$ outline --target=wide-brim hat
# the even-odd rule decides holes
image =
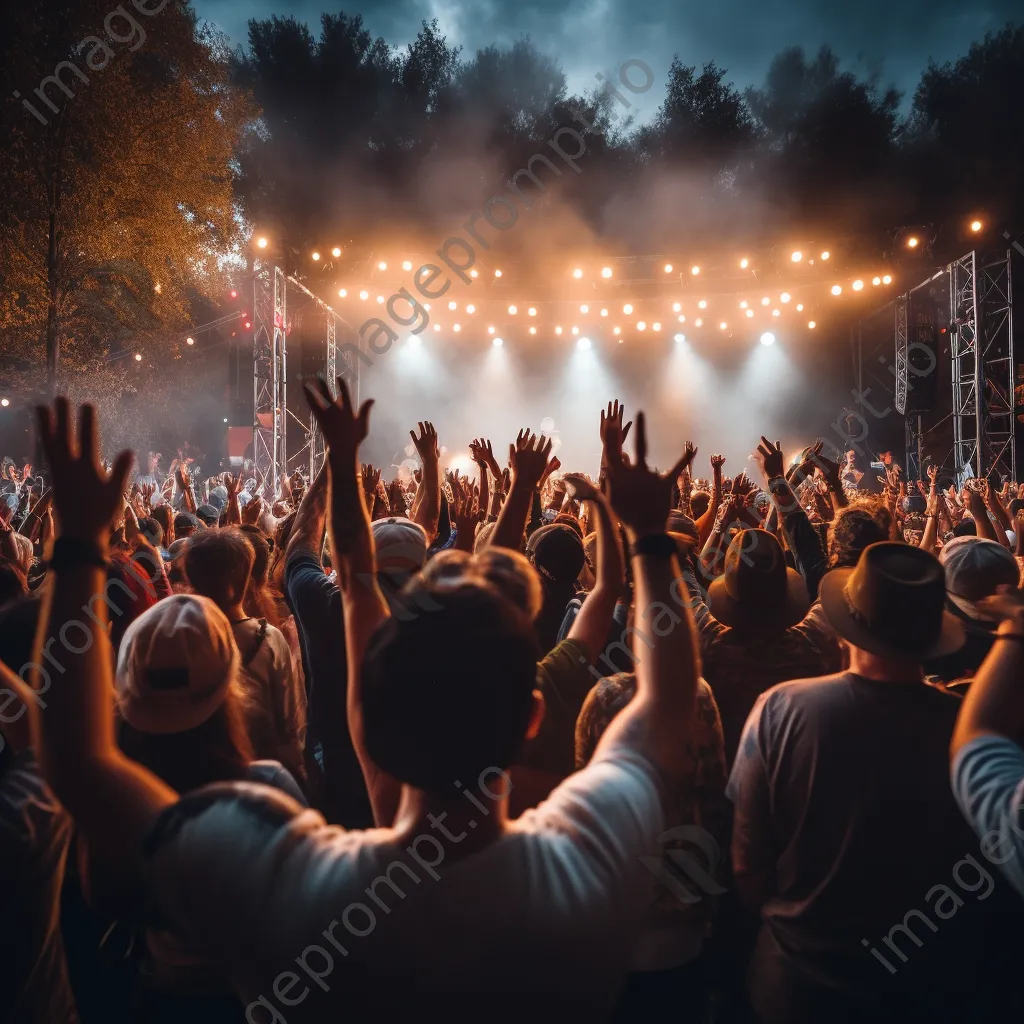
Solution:
[[[925,659],[953,653],[963,646],[966,638],[962,623],[945,609],[946,591],[943,567],[934,556],[916,547],[896,542],[880,542],[866,547],[855,568],[836,569],[826,575],[821,582],[819,596],[826,617],[839,636],[856,647],[883,657]]]
[[[743,530],[736,534],[727,551],[723,575],[713,581],[708,590],[710,611],[719,622],[732,627],[762,626],[780,628],[787,628],[801,621],[808,612],[810,605],[806,584],[800,574],[786,565],[783,549],[776,538],[766,530]]]

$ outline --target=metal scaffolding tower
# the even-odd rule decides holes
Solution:
[[[1016,480],[1015,421],[1015,367],[1013,343],[1011,254],[1008,250],[997,259],[984,259],[974,250],[950,265],[950,322],[953,408],[954,466],[960,485],[970,476],[983,476],[995,471]]]
[[[254,317],[253,350],[254,372],[253,457],[257,476],[262,477],[269,488],[274,491],[287,464],[286,290],[287,284],[284,272],[277,267],[257,265],[254,274]]]

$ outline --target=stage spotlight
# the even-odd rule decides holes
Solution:
[[[577,342],[577,349],[585,351],[591,349],[591,342],[589,338],[585,337],[580,337]]]
[[[580,268],[575,268],[573,271],[573,277],[578,280],[582,278],[583,274],[583,270]]]
[[[677,317],[679,323],[685,323],[686,319],[685,315],[682,314]]]
[[[633,310],[633,306],[627,303],[623,307],[623,313],[627,315],[632,314]]]
[[[7,408],[10,404],[9,399],[5,398],[0,399],[0,406]]]
[[[516,315],[518,311],[516,305],[510,305],[508,308],[508,313],[511,315]]]
[[[747,269],[749,266],[749,261],[746,257],[740,260],[739,265],[741,269]]]
[[[402,264],[403,271],[411,271],[413,267],[412,261],[405,260]],[[472,271],[473,275],[475,276],[476,272]]]
[[[424,307],[428,312],[431,308],[431,305],[429,302],[425,303],[424,302]]]
[[[906,241],[906,246],[911,249],[914,249],[918,247],[920,243],[918,238],[915,236],[910,236]]]
[[[617,326],[613,328],[613,334],[617,336],[621,334],[621,328]]]
[[[691,269],[691,275],[696,276],[700,274],[701,268],[695,264]]]
[[[191,346],[195,345],[195,339],[192,337],[187,337],[186,340],[186,345]]]
[[[471,315],[475,313],[476,309],[475,305],[469,304],[466,308],[466,312]]]
[[[601,317],[606,317],[610,314],[607,308],[602,308],[600,312]]]
[[[892,278],[889,274],[882,276],[882,285],[888,285],[892,283]]]
[[[794,251],[791,255],[791,262],[797,263],[801,262],[803,258],[803,255],[801,251]]]
[[[419,335],[414,334],[409,337],[408,341],[410,346],[415,347],[420,347],[422,344],[422,340]],[[435,330],[438,330],[438,325],[435,325]]]
[[[721,330],[723,330],[727,329],[727,322],[723,321],[719,325]]]
[[[832,296],[838,296],[842,294],[842,287],[838,284],[832,286],[831,291]]]
[[[879,286],[882,282],[881,277],[876,275],[872,278],[872,282],[873,286]]]
[[[359,294],[360,299],[365,301],[369,298],[369,293],[365,290],[361,290]]]
[[[491,326],[488,326],[487,330],[489,334],[494,335],[495,333],[495,328],[492,324]]]
[[[863,280],[857,278],[852,284],[853,290],[858,291],[863,290],[864,286]]]
[[[530,307],[528,310],[528,315],[534,318],[537,314],[537,311],[535,307]]]
[[[646,330],[646,322],[642,321],[638,321],[635,328],[639,331],[643,331]]]
[[[250,321],[244,321],[244,326],[247,330],[251,328],[251,326],[252,326]]]
[[[311,257],[314,262],[318,261],[322,258],[318,251],[312,251]]]
[[[701,309],[706,309],[707,307],[707,301],[703,299],[698,302],[698,307]]]
[[[494,337],[492,341],[492,345],[498,348],[502,347],[504,343],[502,337]]]
[[[532,336],[537,334],[537,329],[534,325],[529,328],[529,332]]]
[[[680,333],[675,335],[674,339],[677,344],[685,343],[686,340],[685,335]]]
[[[765,346],[770,346],[774,344],[776,340],[776,338],[774,334],[770,332],[764,332],[760,338],[760,343]]]
[[[334,258],[338,258],[342,255],[342,250],[339,246],[332,247],[332,255]]]
[[[754,314],[754,311],[750,309],[747,309],[745,314],[747,318],[753,318]]]
[[[579,336],[579,330],[578,326],[573,325],[571,329],[571,333],[575,336]]]
[[[268,244],[268,240],[264,237],[260,237],[257,241],[257,247],[261,249],[267,248]]]
[[[664,268],[664,272],[667,273],[672,273],[673,271],[673,265],[671,264],[666,264]]]
[[[461,325],[457,323],[453,325],[453,331],[457,333],[461,331]]]
[[[652,329],[656,332],[661,330],[662,326],[660,322],[654,322],[652,325]]]
[[[748,301],[747,300],[743,300],[739,303],[739,307],[742,309],[747,309],[749,305]]]
[[[762,298],[761,303],[762,306],[766,306],[770,305],[770,298],[766,296]]]
[[[787,292],[783,292],[780,297],[780,301],[784,304],[791,302],[791,295]]]
[[[604,267],[601,272],[603,278],[607,279],[612,278],[613,272],[611,267]]]
[[[677,302],[673,304],[673,311],[678,314],[682,308],[681,303]]]
[[[982,231],[983,226],[982,222],[979,220],[973,220],[970,225],[970,230],[975,233]]]
[[[830,257],[830,252],[826,250],[821,253],[821,259],[826,262]]]
[[[502,276],[502,271],[499,269],[495,269],[494,274],[495,278],[501,278]]]
[[[142,357],[141,353],[137,353],[133,356],[136,362],[141,362],[143,357]]]
[[[470,277],[475,279],[478,278],[479,274],[477,270],[475,269],[474,269],[470,271]],[[410,270],[411,268],[411,263],[410,265]]]
[[[448,306],[449,310],[453,311],[457,309],[457,302],[453,300],[454,301],[449,301]]]
[[[798,312],[802,312],[804,310],[804,306],[803,304],[799,304],[795,307]]]
[[[238,294],[237,290],[233,289],[229,292],[229,294],[231,299],[237,299],[238,295]]]
[[[695,326],[698,327],[702,327],[703,325],[703,319],[699,318],[695,320]]]
[[[347,298],[347,289],[341,287],[338,292],[339,297],[343,298]]]
[[[589,306],[585,304],[580,306],[580,311],[583,315],[589,313]]]
[[[386,298],[382,295],[378,295],[376,300],[378,304],[384,304]]]
[[[560,326],[556,326],[553,332],[557,335],[561,335],[563,332],[563,328]]]
[[[624,344],[624,339],[620,337],[618,343],[619,344],[621,345]]]
[[[229,421],[228,417],[224,417],[223,420],[223,421],[226,425]]]
[[[384,261],[380,261],[378,264],[378,269],[381,271],[387,271],[387,263]]]
[[[808,328],[811,329],[815,329],[816,327],[816,322],[812,320],[808,322]]]
[[[435,323],[433,326],[433,328],[435,332],[439,332],[441,328],[440,329],[440,325]]]

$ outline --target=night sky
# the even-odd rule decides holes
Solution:
[[[335,6],[322,0],[194,0],[200,16],[213,21],[236,42],[245,41],[247,18],[289,14],[308,21],[316,32],[321,10],[361,12],[370,31],[397,45],[413,39],[421,20],[436,18],[450,42],[462,44],[466,55],[489,43],[507,44],[527,33],[541,50],[558,58],[573,90],[589,90],[594,84],[594,72],[616,67],[631,57],[647,61],[663,84],[671,57],[677,52],[685,62],[699,65],[713,58],[739,87],[761,83],[771,58],[785,46],[797,44],[812,52],[827,42],[850,69],[862,74],[877,72],[882,86],[896,85],[908,100],[929,57],[943,63],[964,53],[969,42],[1022,16],[1022,0],[984,0],[969,4],[959,0],[765,0],[707,0],[701,3],[656,0],[366,0]],[[660,101],[660,90],[654,89],[644,114]]]

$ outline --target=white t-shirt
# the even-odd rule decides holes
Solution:
[[[650,873],[640,859],[657,851],[663,824],[661,783],[656,769],[640,754],[620,747],[566,780],[541,806],[522,815],[501,839],[472,855],[446,861],[444,855],[465,837],[446,831],[441,818],[403,848],[387,829],[346,832],[270,790],[254,786],[210,787],[184,798],[164,814],[150,841],[152,894],[157,908],[176,929],[221,966],[251,1011],[251,1021],[304,1022],[338,1020],[357,1009],[422,1010],[424,995],[498,994],[500,1006],[486,1006],[486,1016],[516,1016],[526,1007],[567,1010],[579,1017],[608,1012],[625,974],[650,897]],[[472,782],[463,788],[486,808],[490,800],[482,788]],[[467,1019],[481,1013],[480,1001],[464,1004]]]

